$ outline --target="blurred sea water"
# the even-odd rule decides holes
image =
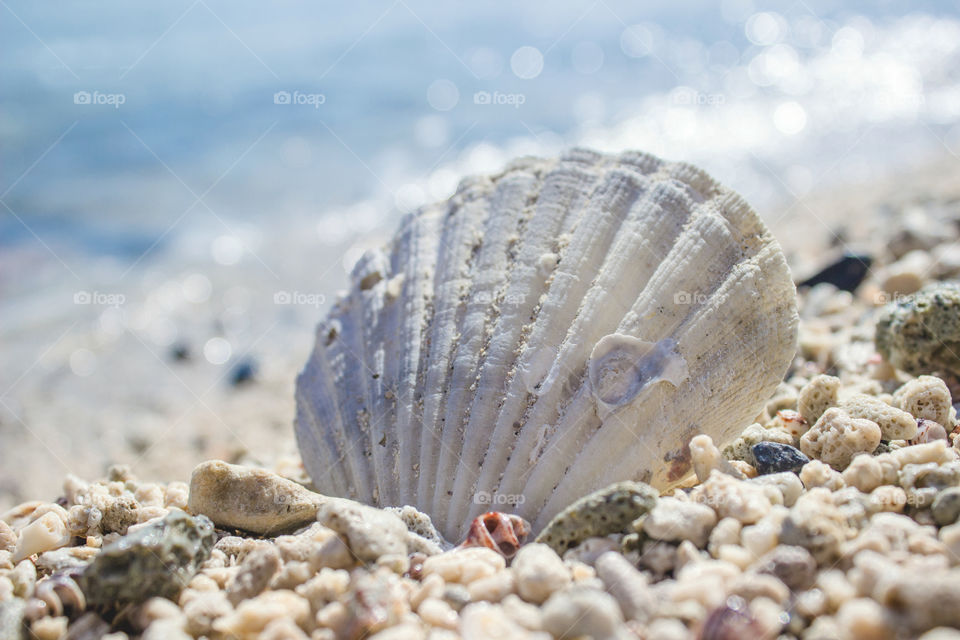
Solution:
[[[960,155],[960,2],[903,2],[727,1],[692,5],[672,2],[435,3],[411,0],[364,3],[179,1],[144,6],[112,1],[62,5],[0,0],[0,318],[0,445],[23,437],[42,456],[60,457],[43,429],[63,417],[40,408],[53,394],[97,411],[78,411],[76,433],[123,439],[123,419],[108,412],[152,403],[162,423],[166,404],[155,391],[168,385],[220,384],[249,359],[288,382],[310,349],[312,327],[346,281],[346,274],[363,250],[388,238],[402,213],[451,194],[463,174],[495,170],[519,154],[552,154],[575,144],[613,151],[632,148],[698,164],[745,196],[764,214],[815,189],[876,179],[939,157]],[[173,371],[167,354],[190,349],[196,371]],[[119,424],[98,432],[94,425],[114,420]]]

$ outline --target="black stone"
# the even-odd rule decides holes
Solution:
[[[823,283],[829,283],[841,290],[851,292],[855,291],[865,278],[870,268],[872,261],[871,256],[846,254],[837,261],[829,265],[813,276],[799,283],[797,287],[810,287]]]
[[[170,346],[169,353],[172,360],[180,362],[189,360],[191,356],[189,347],[186,343],[178,342]]]
[[[230,374],[230,384],[234,386],[239,386],[252,381],[256,375],[257,369],[257,363],[251,359],[244,359],[236,364],[233,368]]]
[[[755,467],[760,475],[790,471],[798,474],[802,468],[810,459],[793,446],[775,442],[764,441],[752,446],[752,452],[756,462]]]

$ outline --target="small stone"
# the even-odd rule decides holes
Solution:
[[[942,490],[938,493],[931,506],[931,510],[934,520],[938,526],[945,526],[953,524],[960,520],[960,487],[953,487]]]
[[[915,418],[907,412],[892,406],[874,396],[863,394],[854,394],[842,402],[839,407],[854,419],[864,419],[876,423],[880,428],[883,440],[907,440],[916,436],[917,430],[917,423]]]
[[[700,636],[705,640],[738,640],[742,638],[761,638],[766,636],[760,624],[753,616],[748,605],[742,597],[731,595],[722,605],[714,609],[704,620]]]
[[[536,604],[541,604],[555,592],[566,587],[571,581],[571,573],[559,556],[547,545],[540,543],[532,543],[521,548],[510,567],[515,576],[518,594],[526,601]]]
[[[226,590],[228,598],[234,606],[238,605],[241,601],[250,599],[260,594],[269,584],[274,575],[280,570],[281,566],[280,554],[274,545],[260,545],[245,557],[238,570],[229,584]]]
[[[139,505],[136,499],[130,494],[126,494],[109,503],[103,511],[100,526],[103,533],[109,533],[113,532],[125,535],[129,526],[136,524],[139,520],[139,515],[138,511]]]
[[[627,619],[645,622],[655,612],[657,604],[654,593],[651,589],[647,577],[622,555],[615,552],[605,552],[596,560],[596,570],[606,589],[618,602]]]
[[[813,427],[802,436],[800,442],[801,451],[807,456],[821,460],[837,470],[844,470],[857,453],[871,453],[880,444],[881,436],[880,426],[870,420],[854,418],[840,409],[832,407],[824,413]]]
[[[534,541],[546,544],[560,555],[590,537],[600,537],[625,531],[632,522],[653,508],[660,493],[647,484],[632,482],[620,482],[612,485],[581,498],[554,517]]]
[[[699,434],[691,439],[688,445],[695,474],[700,482],[704,482],[714,469],[743,480],[745,475],[724,458],[720,451],[714,444],[710,436],[705,434]]]
[[[399,554],[406,555],[408,551],[407,545],[408,531],[403,521],[393,513],[367,506],[351,500],[340,498],[327,498],[321,505],[316,516],[317,521],[338,533],[345,538],[351,551],[363,562],[373,562],[382,556]]]
[[[845,254],[834,262],[826,266],[819,272],[798,284],[798,287],[813,287],[817,285],[826,283],[832,285],[840,290],[851,292],[855,291],[863,281],[869,271],[873,259],[869,256],[865,255]]]
[[[792,509],[788,517],[783,523],[780,539],[780,544],[799,546],[808,550],[817,562],[824,565],[828,565],[836,560],[840,554],[840,548],[846,537],[843,529],[837,521],[817,509],[803,508],[798,505]]]
[[[928,443],[937,440],[948,441],[948,435],[946,430],[940,423],[925,419],[919,419],[917,422],[917,432],[916,436],[908,441],[909,445]]]
[[[890,623],[886,618],[883,607],[874,600],[867,598],[857,598],[845,602],[840,608],[836,615],[837,625],[841,631],[842,637],[857,640],[891,640],[896,637]]]
[[[760,476],[749,481],[753,484],[774,487],[781,493],[783,500],[783,504],[787,507],[792,507],[805,488],[797,473],[789,472],[772,473]]]
[[[954,282],[936,282],[925,287],[915,294],[886,306],[877,321],[875,340],[877,349],[883,357],[895,367],[915,375],[937,373],[957,375],[960,371],[960,306],[960,286]]]
[[[651,511],[639,520],[638,524],[642,522],[642,531],[650,538],[667,541],[689,540],[700,549],[706,545],[711,531],[717,520],[716,512],[708,506],[694,502],[686,502],[670,497],[664,497],[659,500]]]
[[[802,591],[811,587],[816,577],[817,567],[816,559],[803,547],[787,545],[780,545],[759,559],[753,568],[757,573],[768,574],[775,576],[793,591]]]
[[[801,388],[798,399],[798,412],[810,425],[814,424],[827,409],[837,405],[840,386],[840,379],[836,377],[822,374],[816,376],[808,383]]]
[[[464,640],[503,640],[508,638],[512,640],[545,640],[544,634],[533,632],[521,626],[507,615],[502,605],[480,602],[467,605],[461,613],[459,624],[460,637]]]
[[[883,484],[883,469],[877,458],[869,454],[858,454],[842,473],[843,480],[847,486],[855,487],[863,493],[869,493]]]
[[[161,520],[131,533],[104,547],[88,566],[78,580],[88,603],[96,605],[108,605],[120,602],[141,602],[153,596],[174,599],[186,585],[212,551],[215,538],[213,524],[204,516],[192,517],[183,512],[174,510]]]
[[[10,600],[0,600],[0,638],[14,640],[24,640],[28,637],[24,625],[24,617],[26,605],[25,600],[18,598],[14,598]]]
[[[762,442],[753,446],[752,452],[756,461],[755,467],[760,475],[783,472],[790,472],[799,473],[805,463],[809,462],[809,458],[793,446],[772,442]]]
[[[617,637],[621,632],[623,625],[623,617],[617,602],[610,594],[590,588],[575,586],[553,594],[543,607],[543,628],[559,639],[570,639],[586,636],[605,639]]]
[[[732,517],[744,524],[752,524],[758,521],[769,512],[772,506],[769,491],[779,494],[775,489],[747,480],[739,480],[715,471],[706,482],[694,488],[690,495],[691,501],[700,503],[713,509],[720,518]]]
[[[207,516],[219,526],[240,529],[259,534],[280,533],[294,529],[315,520],[318,508],[325,498],[309,491],[296,483],[264,470],[228,464],[221,461],[214,460],[202,463],[194,469],[191,477],[188,507],[190,512]]]
[[[492,550],[481,547],[473,547],[450,551],[427,558],[423,561],[422,574],[425,578],[436,573],[447,583],[458,583],[468,585],[477,580],[489,577],[503,570],[507,563],[502,555]]]

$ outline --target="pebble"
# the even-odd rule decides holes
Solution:
[[[131,533],[104,547],[88,566],[78,580],[88,603],[96,605],[108,605],[120,602],[141,602],[155,596],[173,599],[184,588],[203,562],[209,557],[213,548],[215,536],[212,523],[203,515],[192,517],[181,511],[173,511],[161,520]]]
[[[726,460],[719,449],[715,446],[710,436],[705,434],[701,434],[692,438],[688,445],[695,474],[700,482],[705,481],[713,470],[718,470],[729,475],[739,478],[745,477],[743,473],[733,466],[730,461]]]
[[[26,637],[23,626],[24,616],[26,605],[25,600],[18,598],[7,600],[0,600],[0,638],[14,640],[19,640]]]
[[[837,626],[841,633],[841,637],[853,640],[893,640],[896,636],[888,620],[884,610],[876,601],[868,598],[856,598],[847,601],[841,606],[836,615]]]
[[[760,475],[784,472],[798,473],[809,460],[807,456],[793,446],[774,442],[762,442],[752,446],[752,451],[755,461],[754,465]]]
[[[804,489],[803,483],[796,472],[789,472],[772,473],[760,476],[756,478],[750,479],[751,483],[775,488],[781,493],[783,506],[792,507],[802,493]]]
[[[873,452],[880,443],[882,435],[880,428],[874,421],[854,418],[839,408],[831,408],[826,411],[810,429],[800,438],[800,449],[806,456],[821,460],[837,470],[842,470],[848,466],[856,454]]]
[[[564,552],[591,537],[599,537],[622,532],[636,519],[650,510],[656,503],[659,492],[646,484],[633,482],[623,482],[614,484],[590,494],[572,504],[552,519],[534,541],[546,544],[559,554]]]
[[[492,576],[505,568],[506,562],[502,555],[490,549],[482,547],[471,547],[447,552],[427,558],[423,561],[422,574],[425,577],[436,574],[446,582],[458,583],[468,585],[477,580]]]
[[[352,553],[363,562],[373,562],[382,556],[393,555],[405,556],[408,552],[407,542],[408,532],[406,525],[399,517],[392,513],[364,505],[351,500],[340,498],[325,498],[316,515],[317,521],[338,533],[345,538]]]
[[[816,579],[817,565],[816,561],[808,550],[800,546],[782,545],[770,551],[759,559],[753,567],[757,573],[774,575],[790,589],[796,592],[802,591],[811,587]]]
[[[229,464],[221,461],[214,460],[202,463],[194,469],[191,478],[188,503],[190,513],[206,515],[219,527],[235,528],[259,534],[282,533],[315,521],[318,508],[325,498],[309,491],[296,483],[265,470]]]
[[[783,524],[779,539],[781,544],[804,547],[820,565],[828,565],[839,558],[841,546],[846,539],[846,533],[836,518],[828,515],[815,507],[804,507],[799,504],[792,509]]]
[[[656,609],[656,597],[650,587],[648,578],[621,554],[614,552],[607,552],[599,556],[596,562],[597,575],[602,581],[606,590],[616,599],[626,618],[644,623],[652,616]]]
[[[689,540],[699,548],[703,548],[706,544],[712,529],[717,521],[717,514],[711,507],[694,502],[687,502],[670,497],[664,497],[659,500],[651,511],[638,520],[638,529],[651,538],[659,540],[672,541]]]
[[[502,606],[484,602],[468,604],[460,614],[459,630],[463,640],[503,640],[507,638],[519,640],[549,640],[550,636],[545,633],[540,633],[524,628],[507,616]]]
[[[951,487],[943,490],[938,493],[931,506],[931,512],[934,520],[938,526],[945,526],[953,524],[960,520],[960,487]]]
[[[275,545],[261,545],[245,556],[238,571],[227,586],[226,591],[229,601],[235,606],[241,602],[259,595],[269,584],[274,575],[281,570],[281,559]]]
[[[555,592],[568,586],[571,582],[571,573],[559,556],[547,545],[540,543],[533,543],[522,547],[515,557],[511,566],[516,580],[517,593],[526,601],[536,604],[541,604]]]
[[[884,478],[883,468],[877,458],[869,454],[861,454],[856,456],[842,473],[842,477],[845,484],[856,488],[863,493],[869,493],[882,485]]]
[[[739,480],[715,471],[706,482],[694,488],[690,495],[692,500],[712,508],[720,518],[731,517],[744,524],[752,524],[760,520],[770,509],[772,505],[766,486]]]
[[[845,254],[834,262],[828,265],[814,275],[799,283],[797,287],[813,287],[817,285],[827,283],[840,290],[852,292],[856,290],[863,281],[869,271],[873,259],[867,255]]]
[[[571,639],[587,636],[599,640],[628,638],[629,634],[623,624],[623,617],[617,601],[610,594],[594,589],[575,586],[553,594],[543,607],[543,628],[559,639]]]

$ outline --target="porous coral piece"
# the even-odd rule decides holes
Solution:
[[[925,287],[915,294],[885,307],[877,322],[875,339],[877,351],[895,367],[916,375],[935,373],[947,373],[955,375],[960,373],[960,318],[960,285],[953,282],[937,282]]]
[[[864,394],[854,394],[841,402],[840,406],[847,414],[856,419],[865,419],[876,423],[880,428],[883,440],[907,440],[914,437],[917,431],[917,423],[915,418],[907,412],[890,405],[879,398]]]
[[[875,450],[880,443],[882,436],[880,427],[872,420],[854,418],[839,408],[830,408],[820,417],[814,426],[801,437],[800,444],[801,451],[809,457],[821,460],[837,470],[843,470],[858,453],[869,453]]]
[[[829,408],[837,406],[840,387],[840,379],[834,376],[822,374],[816,376],[809,382],[801,388],[798,398],[798,411],[809,425],[815,424],[824,412]]]
[[[945,427],[951,425],[952,398],[946,383],[938,377],[926,375],[922,375],[917,378],[906,383],[897,389],[894,394],[894,399],[899,408],[911,414],[916,418],[930,420]]]

